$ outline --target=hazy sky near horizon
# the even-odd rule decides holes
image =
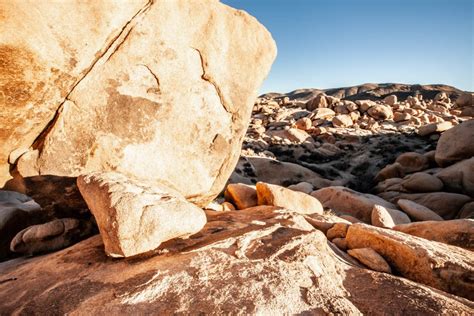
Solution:
[[[474,0],[221,0],[221,2],[246,11],[258,19],[271,33],[277,44],[278,54],[271,71],[260,92],[287,92],[300,88],[331,88],[355,85],[370,82],[377,83],[398,82],[396,83],[447,84],[465,90],[474,91],[474,53],[473,49],[474,33],[473,25],[474,13]]]

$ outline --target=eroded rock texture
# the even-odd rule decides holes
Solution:
[[[299,313],[356,315],[365,314],[378,314],[383,310],[402,315],[409,314],[423,315],[440,314],[452,315],[469,314],[474,310],[472,302],[399,277],[364,269],[328,242],[323,233],[312,228],[301,215],[283,210],[259,207],[253,209],[228,212],[208,212],[208,223],[201,232],[186,240],[173,240],[161,245],[157,255],[147,259],[115,260],[105,256],[100,238],[96,236],[60,252],[15,263],[11,262],[0,265],[3,282],[0,286],[1,306],[2,313],[45,314],[129,314],[214,313],[233,314],[295,314]]]
[[[134,178],[165,181],[189,200],[199,205],[205,205],[217,195],[235,166],[258,88],[268,72],[276,54],[275,44],[269,33],[251,16],[214,1],[183,0],[115,3],[108,1],[93,5],[70,2],[52,7],[45,2],[36,3],[32,9],[29,3],[17,2],[5,6],[6,21],[2,23],[2,27],[16,32],[1,32],[2,42],[7,43],[7,64],[2,71],[7,74],[6,83],[2,84],[2,95],[9,110],[3,112],[2,124],[6,127],[1,136],[3,141],[0,159],[3,165],[2,181],[8,176],[6,158],[12,152],[10,162],[17,161],[17,177],[35,177],[41,175],[73,177],[92,171],[117,171]],[[25,182],[17,181],[15,186],[26,191]]]

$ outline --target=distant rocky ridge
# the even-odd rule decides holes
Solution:
[[[308,100],[321,93],[341,99],[354,101],[355,100],[369,99],[374,101],[382,99],[389,95],[393,95],[397,96],[398,100],[403,101],[409,96],[423,95],[421,96],[426,99],[433,99],[439,92],[445,92],[451,99],[456,100],[464,91],[448,85],[438,84],[426,85],[391,83],[367,83],[359,85],[348,87],[324,89],[299,89],[286,93],[266,93],[260,96],[276,99],[281,99],[288,96],[290,100],[303,101]]]

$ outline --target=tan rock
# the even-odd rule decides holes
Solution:
[[[229,184],[226,189],[224,194],[226,201],[230,202],[240,210],[259,205],[257,204],[257,196],[256,187],[248,185],[239,183],[234,184]]]
[[[440,179],[444,184],[445,188],[449,191],[467,194],[472,197],[474,197],[474,157],[472,158],[461,161],[441,170],[440,172],[436,173],[436,177]]]
[[[443,314],[450,315],[469,315],[474,307],[472,302],[396,276],[360,268],[351,257],[331,245],[322,233],[307,227],[301,220],[302,216],[280,211],[257,211],[209,212],[209,221],[200,233],[187,240],[173,240],[161,246],[159,254],[138,260],[111,260],[104,257],[102,240],[96,236],[63,251],[35,258],[23,259],[0,265],[2,280],[15,280],[0,283],[0,308],[4,314],[53,314],[60,310],[72,314],[85,314],[97,315],[132,311],[136,314],[156,314],[160,315],[201,312],[207,314],[299,314],[320,312],[324,314],[367,315],[398,311],[415,315]]]
[[[441,166],[447,166],[461,160],[470,158],[474,156],[474,146],[467,146],[467,144],[472,144],[472,140],[474,139],[474,120],[470,120],[462,123],[443,133],[440,138],[437,144],[435,158],[437,163]]]
[[[409,152],[401,154],[397,157],[396,162],[400,164],[402,166],[405,173],[410,173],[420,171],[429,168],[429,159],[430,158],[425,155],[414,152]]]
[[[322,232],[326,235],[328,230],[332,228],[336,223],[343,223],[348,225],[352,223],[349,221],[337,216],[330,214],[326,213],[320,214],[314,213],[316,214],[311,214],[305,215],[305,218],[307,222],[311,224],[314,228]]]
[[[313,111],[314,114],[313,119],[329,119],[335,116],[336,114],[332,109],[326,108],[318,108]]]
[[[371,221],[372,225],[379,227],[386,228],[391,228],[397,225],[401,224],[410,223],[411,221],[408,216],[404,213],[396,209],[386,208],[382,206],[378,205],[374,205],[371,215]]]
[[[453,127],[452,123],[448,121],[444,121],[446,122],[435,123],[431,123],[426,125],[421,126],[418,130],[418,134],[421,136],[426,136],[430,135],[434,133],[447,131]]]
[[[145,181],[168,182],[190,201],[204,207],[217,196],[223,188],[237,161],[245,132],[259,87],[268,72],[276,54],[275,44],[268,31],[252,16],[215,1],[208,1],[204,7],[201,1],[141,1],[98,4],[84,4],[72,2],[53,8],[47,2],[38,2],[34,6],[24,2],[15,2],[2,11],[9,19],[1,22],[7,31],[0,32],[2,38],[7,38],[12,51],[18,52],[9,63],[12,72],[21,68],[27,78],[22,75],[11,82],[24,82],[29,87],[24,94],[32,94],[31,101],[24,101],[4,118],[12,129],[23,133],[7,133],[7,149],[0,151],[7,154],[16,147],[11,139],[22,139],[29,147],[36,138],[33,148],[39,151],[38,158],[32,164],[37,173],[61,177],[73,177],[95,171],[116,171]]]
[[[397,225],[392,229],[408,234],[430,240],[440,242],[474,251],[474,219],[458,219],[456,220],[450,220],[441,222],[437,221],[425,221],[421,222]]]
[[[395,122],[399,122],[406,121],[411,119],[411,115],[407,113],[395,112],[394,111],[394,116],[393,118]]]
[[[378,172],[374,179],[374,180],[378,182],[392,178],[403,178],[405,175],[405,170],[400,163],[396,162],[394,163],[386,166]]]
[[[349,127],[353,125],[353,122],[350,115],[346,114],[342,114],[334,117],[333,116],[332,123],[334,127]]]
[[[306,107],[308,110],[313,111],[314,109],[321,108],[327,108],[328,106],[328,102],[325,95],[323,94],[318,94],[316,97],[307,102]]]
[[[295,126],[296,124],[296,128],[300,129],[305,131],[308,130],[312,127],[312,121],[308,117],[304,117],[296,121]]]
[[[371,248],[381,255],[385,260],[405,278],[472,300],[474,296],[474,284],[470,280],[474,272],[474,257],[470,251],[460,248],[424,239],[399,232],[371,226],[364,224],[354,224],[349,227],[346,237],[347,244],[350,249],[359,248]]]
[[[385,103],[390,106],[394,106],[397,102],[397,96],[395,95],[390,95],[388,96],[383,99],[384,103]]]
[[[391,108],[387,106],[376,104],[368,109],[367,112],[370,116],[377,120],[384,120],[388,119],[393,118],[393,112]]]
[[[368,267],[373,270],[386,273],[392,273],[391,269],[389,265],[382,256],[381,256],[375,251],[371,248],[359,248],[357,249],[352,249],[348,250],[348,254],[355,258]],[[347,241],[346,244],[347,247]]]
[[[426,173],[422,172],[418,172],[409,175],[404,178],[401,184],[404,189],[410,192],[433,192],[442,191],[443,187],[443,182],[437,177],[433,175]]]
[[[59,106],[76,83],[82,78],[105,47],[121,32],[122,28],[141,8],[146,7],[147,1],[140,1],[117,3],[103,3],[69,2],[59,6],[52,6],[43,2],[25,3],[27,2],[2,2],[2,22],[0,28],[0,41],[2,45],[0,53],[2,62],[0,92],[0,105],[2,109],[0,140],[0,188],[10,176],[7,159],[10,152],[22,148],[28,148],[39,134],[53,118]],[[82,12],[71,17],[71,12]]]
[[[78,185],[79,189],[96,220],[104,243],[107,255],[114,257],[128,257],[155,250],[162,242],[179,237],[187,237],[199,231],[206,222],[205,214],[201,209],[188,202],[177,192],[163,185],[159,186],[140,182],[129,179],[119,173],[93,173],[89,175],[78,177]]]
[[[295,191],[304,192],[302,193],[310,194],[314,189],[313,185],[311,183],[305,182],[300,182],[300,183],[293,185],[291,185],[287,188],[294,191]]]
[[[344,213],[355,217],[367,223],[369,223],[371,219],[372,208],[377,204],[389,208],[396,208],[396,206],[374,195],[360,193],[345,187],[335,186],[323,188],[311,193],[311,195],[319,200],[325,208],[329,208],[336,212]]]
[[[357,100],[354,102],[358,105],[361,112],[365,112],[370,108],[376,105],[377,104],[373,101],[369,100]]]
[[[428,208],[424,206],[410,200],[403,199],[399,199],[397,202],[398,206],[407,214],[416,221],[443,221],[443,218]]]
[[[269,205],[283,207],[301,214],[310,214],[314,213],[323,214],[323,208],[320,202],[315,198],[310,195],[300,192],[295,191],[279,186],[261,182],[256,183],[258,201],[258,205]]]
[[[345,238],[347,230],[349,226],[349,224],[345,223],[336,223],[327,231],[326,235],[329,240],[333,240],[335,238]]]
[[[396,194],[390,197],[386,197],[390,202],[395,203],[400,199],[405,199],[413,201],[424,206],[433,211],[445,219],[451,219],[455,218],[459,211],[465,204],[472,199],[468,196],[464,195],[455,193],[443,192],[432,192],[428,193],[404,193]]]

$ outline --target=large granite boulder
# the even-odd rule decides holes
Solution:
[[[72,177],[94,171],[116,171],[141,180],[164,181],[194,203],[204,206],[219,193],[235,166],[257,92],[276,55],[276,47],[271,35],[253,17],[215,1],[180,0],[182,1],[103,2],[93,5],[69,2],[59,5],[19,2],[6,5],[2,15],[8,17],[2,24],[1,39],[8,44],[5,53],[9,57],[6,70],[10,86],[1,86],[8,110],[2,118],[2,162],[4,167],[8,154],[20,178],[44,175]]]

